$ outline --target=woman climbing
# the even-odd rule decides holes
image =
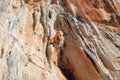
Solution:
[[[48,57],[48,62],[50,66],[51,70],[52,68],[52,56],[54,53],[55,49],[58,49],[63,46],[64,40],[63,33],[60,29],[59,31],[57,31],[56,35],[50,38],[50,42],[49,40],[47,49]]]

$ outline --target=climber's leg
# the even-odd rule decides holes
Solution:
[[[52,56],[54,52],[54,48],[53,44],[49,44],[47,49],[48,57],[48,62],[51,69],[52,69]]]

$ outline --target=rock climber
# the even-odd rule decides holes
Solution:
[[[59,48],[63,46],[64,40],[63,33],[60,29],[59,32],[58,30],[55,36],[51,38],[51,41],[53,45],[55,48]]]
[[[55,49],[58,49],[62,47],[64,43],[64,41],[63,32],[60,30],[56,32],[55,36],[51,37],[49,42],[48,43],[47,54],[48,52],[48,62],[50,66],[51,69],[52,67],[52,56],[55,51]]]

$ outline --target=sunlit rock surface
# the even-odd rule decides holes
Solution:
[[[120,80],[120,0],[0,0],[0,80]],[[52,63],[53,65],[52,70],[49,66],[47,49],[50,33],[52,37],[58,30],[62,30],[64,34],[64,43],[63,47],[55,50],[52,57]]]

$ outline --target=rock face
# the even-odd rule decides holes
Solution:
[[[0,80],[120,80],[120,0],[0,0],[0,58]],[[50,64],[48,58],[48,54],[47,50],[49,39],[49,37],[54,35],[58,30],[62,30],[64,34],[64,43],[63,47],[56,49],[55,50],[52,56],[52,68],[49,67]]]

